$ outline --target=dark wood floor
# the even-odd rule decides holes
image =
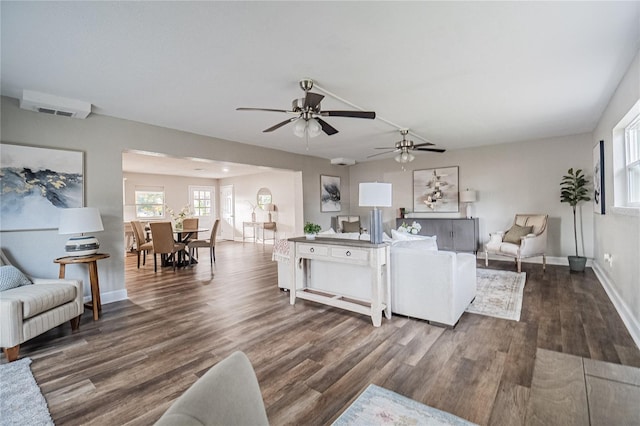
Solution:
[[[276,263],[271,261],[271,247],[248,243],[221,242],[217,247],[217,265],[210,267],[206,250],[201,250],[201,264],[174,272],[168,267],[154,274],[151,257],[145,268],[136,269],[135,255],[126,258],[126,285],[130,300],[104,305],[100,320],[94,322],[86,310],[78,333],[72,334],[68,323],[29,342],[21,347],[21,356],[33,358],[32,368],[57,425],[90,424],[94,425],[151,424],[205,371],[237,349],[246,352],[256,371],[271,424],[321,425],[330,423],[370,382],[479,424],[524,424],[537,348],[631,366],[640,367],[640,353],[592,271],[572,275],[565,266],[548,266],[545,274],[539,264],[523,264],[527,276],[521,321],[517,322],[464,313],[456,329],[445,329],[396,315],[376,329],[368,317],[299,300],[292,308],[287,294],[277,288]],[[511,262],[491,262],[491,268],[513,269]]]

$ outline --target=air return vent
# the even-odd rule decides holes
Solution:
[[[334,165],[348,166],[356,164],[355,160],[346,158],[333,158],[335,159],[331,159],[331,164]]]
[[[24,109],[48,114],[74,118],[85,119],[91,112],[91,104],[87,102],[66,98],[29,90],[23,90],[23,94],[20,103],[20,107]]]

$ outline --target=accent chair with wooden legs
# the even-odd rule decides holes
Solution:
[[[193,240],[188,242],[188,248],[191,258],[195,254],[197,259],[197,249],[201,247],[208,247],[210,252],[210,262],[212,265],[215,261],[215,246],[220,220],[216,219],[209,239],[201,240]]]
[[[80,319],[84,310],[83,297],[83,280],[69,279],[51,279],[35,278],[29,279],[11,264],[1,249],[0,251],[0,274],[3,288],[9,288],[0,292],[0,345],[3,349],[8,361],[12,362],[18,358],[20,345],[25,342],[68,321],[73,331],[79,328]]]
[[[186,248],[185,244],[175,242],[173,235],[173,229],[170,222],[150,222],[154,260],[154,272],[157,272],[157,254],[164,255],[167,259],[172,259],[174,272],[178,261],[178,253]]]
[[[543,271],[546,269],[547,224],[548,219],[548,215],[542,214],[516,214],[513,225],[509,230],[490,233],[490,239],[485,248],[485,266],[488,266],[488,255],[491,254],[510,257],[514,259],[516,263],[518,273],[521,273],[521,259],[542,256]]]

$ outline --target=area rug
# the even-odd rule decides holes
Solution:
[[[370,384],[365,390],[340,416],[332,425],[337,426],[410,425],[431,425],[435,426],[464,425],[475,425],[461,418],[418,402],[378,386]]]
[[[32,374],[30,367],[31,358],[23,358],[7,364],[0,365],[0,425],[28,425],[32,426],[55,425],[48,410],[46,401]]]
[[[519,273],[508,271],[481,269],[477,269],[477,289],[476,298],[466,310],[467,312],[490,316],[505,319],[519,321],[522,307],[523,291],[526,279],[526,272]]]

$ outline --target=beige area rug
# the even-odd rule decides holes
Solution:
[[[519,273],[508,271],[481,269],[477,269],[477,289],[476,298],[466,310],[467,312],[490,316],[505,319],[519,321],[522,307],[523,291],[526,279],[526,272]]]

